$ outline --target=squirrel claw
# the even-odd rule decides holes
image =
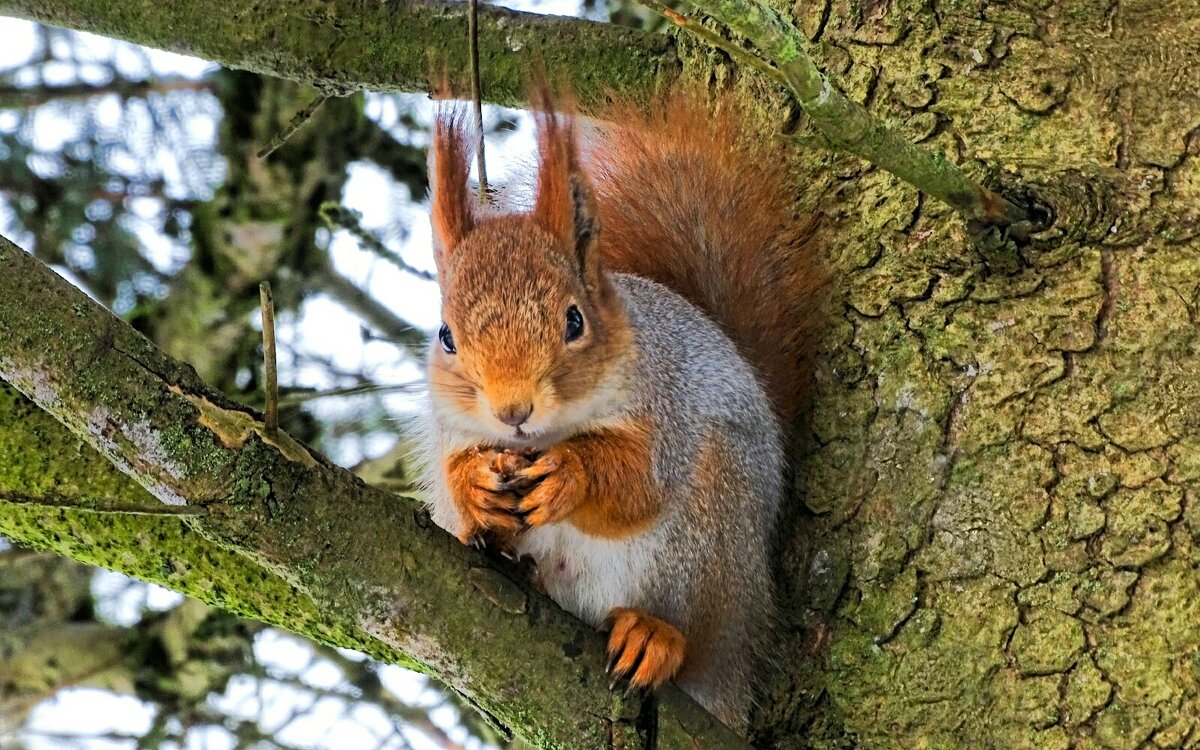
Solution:
[[[651,688],[641,686],[624,676],[618,675],[611,678],[608,688],[610,692],[616,692],[624,684],[624,688],[621,692],[622,699],[626,700],[632,697],[641,698],[649,694]]]
[[[610,673],[614,675],[613,685],[623,679],[630,681],[627,696],[634,690],[653,690],[674,677],[683,664],[686,644],[685,636],[674,625],[637,610],[625,608],[614,608],[609,618],[613,624],[609,639]]]
[[[620,656],[619,652],[611,654],[608,660],[605,671],[606,674],[613,674],[613,670]],[[610,686],[611,691],[619,679],[617,675]]]

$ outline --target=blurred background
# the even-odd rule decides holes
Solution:
[[[262,407],[258,283],[271,281],[276,303],[282,426],[371,482],[402,492],[407,488],[402,455],[403,418],[420,396],[420,350],[439,317],[426,210],[426,149],[432,108],[427,96],[362,94],[327,101],[288,142],[264,160],[255,155],[317,96],[311,88],[85,34],[0,17],[0,233],[34,254],[233,398]],[[477,748],[502,743],[484,721],[427,678],[235,617],[157,587],[14,546],[0,538],[0,750],[59,748],[202,748],[215,750],[283,748]],[[490,180],[501,184],[531,158],[529,120],[520,112],[486,107]],[[647,28],[659,23],[633,6],[589,0],[512,3],[521,10],[577,15]]]

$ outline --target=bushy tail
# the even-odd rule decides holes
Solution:
[[[715,110],[696,100],[679,95],[651,113],[630,105],[619,105],[606,114],[585,158],[597,194],[602,254],[608,268],[650,278],[676,291],[711,316],[759,371],[785,430],[789,432],[808,392],[825,278],[817,253],[809,246],[813,221],[794,216],[794,193],[781,146],[763,135],[742,133],[733,103],[722,99]]]

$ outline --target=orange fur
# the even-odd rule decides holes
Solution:
[[[612,666],[610,670],[616,677],[627,678],[632,686],[639,688],[656,689],[676,675],[683,664],[687,649],[686,638],[680,630],[669,623],[637,610],[625,608],[614,608],[609,616],[610,632],[607,649]]]
[[[431,173],[432,206],[431,215],[435,240],[435,258],[440,273],[443,269],[444,250],[454,246],[470,232],[474,225],[470,191],[468,185],[470,152],[468,139],[463,127],[463,113],[451,105],[443,104],[437,118],[432,148],[433,162]]]
[[[533,487],[520,503],[521,512],[526,513],[526,523],[534,527],[565,520],[587,534],[609,539],[618,539],[642,531],[656,519],[661,507],[662,494],[652,481],[650,463],[650,438],[648,425],[632,423],[624,426],[575,436],[542,453],[528,468],[514,472],[515,482]]]
[[[531,103],[534,109],[537,126],[537,147],[539,163],[533,217],[543,226],[558,237],[569,237],[573,228],[571,178],[579,169],[578,145],[575,136],[575,126],[573,118],[556,111],[547,91],[539,90]]]
[[[790,431],[808,389],[825,275],[808,241],[813,222],[797,220],[793,214],[794,195],[783,148],[766,133],[742,133],[737,108],[729,97],[716,101],[715,111],[697,98],[675,95],[648,112],[627,103],[618,103],[602,114],[601,135],[585,161],[597,187],[601,255],[608,267],[662,282],[711,316],[733,340],[763,378],[786,434]]]
[[[530,432],[535,432],[575,402],[588,396],[631,343],[624,311],[610,280],[602,271],[596,247],[596,207],[591,185],[580,167],[574,120],[551,109],[549,94],[543,91],[538,119],[539,168],[536,200],[532,212],[475,218],[468,200],[465,125],[453,110],[439,113],[434,140],[435,168],[433,216],[437,236],[439,281],[443,294],[443,318],[453,335],[458,351],[452,356],[435,348],[431,358],[431,385],[459,411],[494,430],[499,441],[511,430],[502,425],[501,415],[531,407]],[[574,304],[586,320],[583,338],[569,343],[551,333],[562,328],[566,309]]]
[[[448,455],[445,459],[445,467],[452,495],[458,507],[463,524],[459,538],[464,544],[472,542],[477,536],[485,532],[495,532],[503,538],[515,535],[524,526],[516,510],[519,499],[515,493],[502,488],[503,468],[513,459],[498,451],[490,449],[473,448]]]

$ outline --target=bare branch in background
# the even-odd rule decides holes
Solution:
[[[325,291],[363,319],[391,341],[405,346],[416,352],[422,351],[427,343],[427,336],[424,332],[400,318],[378,300],[349,279],[332,269],[329,269],[315,278],[315,282]]]
[[[423,280],[435,282],[436,276],[432,273],[412,266],[399,254],[386,247],[378,237],[361,225],[359,214],[333,202],[327,202],[320,207],[320,214],[322,218],[331,229],[343,229],[351,233],[366,248],[403,271]]]
[[[328,98],[327,94],[322,93],[306,106],[294,115],[284,130],[273,135],[271,141],[255,154],[259,159],[266,158],[279,148],[284,145],[291,136],[310,119]]]
[[[133,81],[117,78],[106,84],[95,84],[84,82],[61,84],[42,83],[31,85],[0,84],[0,108],[18,108],[33,107],[53,101],[66,101],[113,94],[124,99],[143,97],[156,93],[161,94],[178,91],[200,91],[209,89],[210,85],[207,81],[179,76],[162,76],[140,81]]]

